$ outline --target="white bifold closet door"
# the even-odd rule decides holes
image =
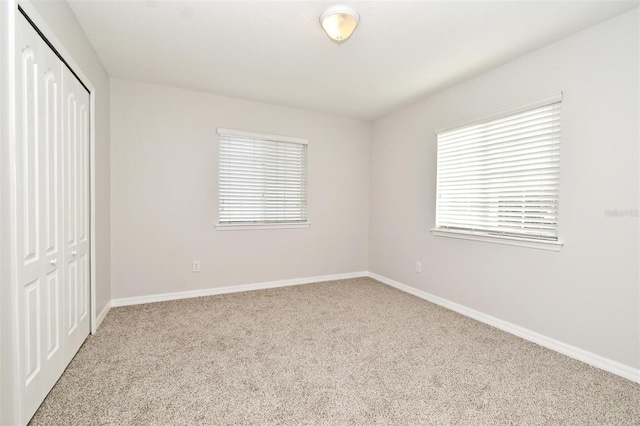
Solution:
[[[20,350],[21,388],[23,395],[22,417],[25,422],[33,415],[88,335],[90,327],[89,296],[90,283],[89,222],[90,215],[89,178],[89,94],[64,64],[22,15],[18,13],[16,28],[17,41],[16,100],[17,138],[15,158],[16,176],[16,246]]]

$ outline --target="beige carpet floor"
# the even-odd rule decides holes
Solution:
[[[111,309],[97,333],[90,336],[34,417],[31,424],[44,425],[133,424],[289,424],[362,425],[366,424],[519,425],[640,425],[640,385],[589,366],[367,278],[360,278],[299,286],[126,307]]]

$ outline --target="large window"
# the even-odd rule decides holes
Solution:
[[[559,161],[561,126],[561,94],[510,112],[447,130],[437,132],[437,180],[436,225],[433,232],[437,235],[554,249],[559,249],[558,235],[559,183]]]
[[[217,229],[245,229],[249,227],[299,227],[308,226],[307,217],[306,189],[307,173],[307,139],[271,135],[226,129],[218,129],[219,142],[219,221]]]

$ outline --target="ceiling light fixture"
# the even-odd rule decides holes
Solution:
[[[338,5],[327,8],[320,16],[320,22],[322,27],[329,37],[340,44],[348,39],[356,28],[360,20],[360,16],[357,11],[347,6]]]

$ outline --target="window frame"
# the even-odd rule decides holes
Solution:
[[[548,240],[522,236],[493,234],[487,231],[471,229],[454,229],[438,227],[437,219],[438,215],[438,183],[436,183],[436,191],[434,226],[431,230],[433,236],[470,240],[546,250],[555,251],[560,251],[564,243],[560,241],[560,205],[558,201],[558,213],[556,222],[557,234],[557,240]],[[440,134],[496,120],[551,104],[562,102],[563,94],[560,92],[555,94],[534,100],[492,113],[466,120],[435,130],[436,144]],[[436,173],[436,181],[440,173],[437,168]],[[435,148],[437,157],[439,147]],[[558,183],[558,193],[560,196],[560,187]]]
[[[311,223],[308,218],[307,188],[308,176],[308,139],[278,135],[223,128],[217,128],[218,140],[218,195],[217,204],[218,220],[215,226],[217,230],[223,231],[238,230],[257,230],[276,229],[305,228],[309,227]],[[226,223],[220,221],[221,203],[220,187],[221,181],[221,156],[220,152],[223,137],[236,137],[254,139],[264,142],[299,144],[305,146],[303,161],[304,171],[304,221],[261,222],[254,221]]]

